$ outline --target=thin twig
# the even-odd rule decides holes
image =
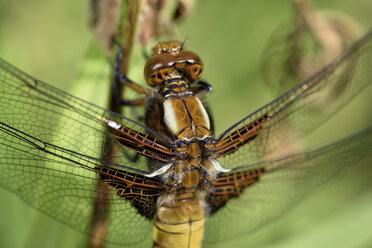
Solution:
[[[125,48],[122,55],[121,67],[120,68],[121,73],[127,74],[130,56],[132,49],[139,7],[139,0],[126,0],[128,1],[122,2],[120,22],[119,24],[116,38]],[[111,192],[103,181],[100,180],[97,186],[96,193],[97,191],[97,196],[94,208],[94,212],[92,220],[92,229],[89,247],[96,248],[103,248],[105,245],[103,237],[105,237],[107,233],[107,220],[110,203]],[[111,87],[109,101],[109,109],[120,114],[121,110],[121,107],[115,97],[114,92],[114,82],[112,82]],[[108,157],[111,158],[116,157],[117,150],[110,146],[108,153]],[[124,88],[120,84],[117,90],[119,90],[120,97],[122,95]],[[110,142],[105,142],[105,144],[110,144]]]

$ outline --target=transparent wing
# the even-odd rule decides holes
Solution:
[[[210,216],[207,220],[205,235],[205,242],[212,243],[247,233],[283,213],[304,195],[323,183],[346,171],[347,168],[371,173],[372,155],[371,151],[372,145],[372,126],[368,129],[358,134],[335,143],[313,151],[289,156],[276,160],[267,160],[256,164],[243,166],[228,173],[219,174],[214,188],[206,197],[213,203],[219,203],[226,198],[230,198],[226,205]],[[212,212],[217,206],[212,205]]]
[[[262,74],[265,83],[267,83],[270,89],[277,93],[283,93],[295,86],[301,81],[296,73],[298,62],[301,58],[298,49],[297,42],[298,32],[293,31],[293,23],[289,23],[287,24],[281,24],[270,36],[263,53],[261,66]]]
[[[357,23],[347,16],[341,15],[332,15],[329,13],[321,13],[309,6],[305,6],[300,3],[296,9],[296,18],[290,22],[281,24],[271,35],[264,51],[262,65],[262,76],[271,89],[279,93],[283,93],[293,87],[313,74],[329,63],[333,58],[345,49],[363,33],[362,28]],[[333,38],[327,38],[328,35]]]
[[[224,132],[216,141],[216,153],[223,166],[227,168],[233,168],[256,163],[264,158],[283,156],[283,147],[287,147],[310,133],[325,122],[346,104],[364,88],[372,82],[371,68],[372,64],[372,30],[365,35],[347,50],[319,72],[298,86],[252,114],[244,118]]]
[[[152,223],[131,206],[142,201],[151,206],[162,189],[161,183],[155,179],[148,179],[142,175],[149,171],[147,158],[141,156],[135,161],[131,159],[135,153],[120,144],[124,139],[134,145],[139,136],[134,135],[150,133],[165,146],[170,142],[149,129],[123,117],[77,98],[35,79],[0,59],[0,185],[13,192],[39,210],[79,230],[89,233],[94,201],[103,202],[107,198],[111,202],[107,214],[108,233],[101,236],[114,243],[131,244],[141,241],[151,233]],[[112,120],[125,126],[128,133],[117,134],[117,130],[109,129],[105,120]],[[106,187],[97,192],[98,177],[101,177],[116,189]],[[133,189],[129,195],[128,189]],[[145,212],[150,213],[149,207]]]

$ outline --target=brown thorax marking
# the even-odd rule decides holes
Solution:
[[[164,113],[164,121],[167,127],[168,131],[178,139],[186,140],[197,139],[204,139],[211,135],[210,126],[210,122],[208,114],[199,98],[190,91],[189,92],[187,83],[182,79],[180,74],[177,70],[173,70],[168,76],[165,82],[165,86],[163,88],[163,93],[165,94],[163,103]]]
[[[182,194],[186,192],[194,192],[200,188],[204,188],[212,182],[215,178],[214,168],[210,165],[209,161],[202,158],[204,139],[211,136],[209,116],[199,98],[189,91],[188,85],[182,76],[180,71],[172,68],[167,74],[164,85],[161,89],[164,96],[163,104],[164,114],[164,122],[166,127],[171,134],[179,140],[189,142],[188,145],[179,147],[178,151],[184,154],[179,160],[175,161],[173,166],[162,176],[165,183],[169,188],[168,195],[177,194]]]
[[[172,195],[176,195],[185,193],[190,192],[197,192],[198,190],[209,191],[210,187],[216,176],[216,173],[213,167],[209,162],[209,160],[204,160],[200,157],[183,160],[179,160],[174,162],[173,166],[168,169],[166,173],[162,175],[162,179],[166,186],[168,187],[166,195],[171,196],[170,200],[172,200]]]
[[[185,141],[187,145],[178,147],[177,151],[183,155],[174,160],[171,166],[162,176],[162,180],[168,187],[167,195],[172,199],[172,195],[177,195],[189,192],[194,192],[199,189],[207,187],[216,177],[216,173],[214,167],[208,158],[204,156],[204,139],[212,136],[210,121],[208,114],[199,98],[191,91],[190,86],[192,83],[200,79],[203,69],[203,64],[201,60],[195,53],[188,51],[184,51],[182,43],[178,42],[171,42],[167,43],[159,43],[155,48],[152,56],[145,65],[144,75],[148,85],[154,87],[154,95],[156,104],[160,109],[154,107],[152,112],[149,112],[148,126],[177,141]],[[158,116],[161,112],[164,116]]]

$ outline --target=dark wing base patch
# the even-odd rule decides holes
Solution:
[[[237,197],[242,194],[245,189],[250,186],[258,182],[261,175],[265,172],[264,168],[258,169],[252,169],[241,171],[225,173],[220,173],[217,177],[212,189],[206,197],[206,202],[209,204],[210,214],[212,214],[225,205],[228,200],[232,198]]]
[[[130,172],[109,168],[104,167],[100,169],[100,176],[102,181],[113,187],[118,195],[123,198],[130,202],[132,206],[136,208],[139,213],[143,216],[151,220],[154,216],[156,211],[156,206],[158,197],[164,192],[163,187],[161,182],[157,180],[152,178],[148,178],[142,175]]]

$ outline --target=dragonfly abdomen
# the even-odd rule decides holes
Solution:
[[[156,219],[153,236],[154,244],[154,248],[172,248],[176,247],[181,248],[186,248],[193,247],[198,248],[202,245],[205,217],[202,201],[198,198],[194,192],[187,192],[189,193],[179,194],[171,198],[165,198],[159,207],[156,215]]]

